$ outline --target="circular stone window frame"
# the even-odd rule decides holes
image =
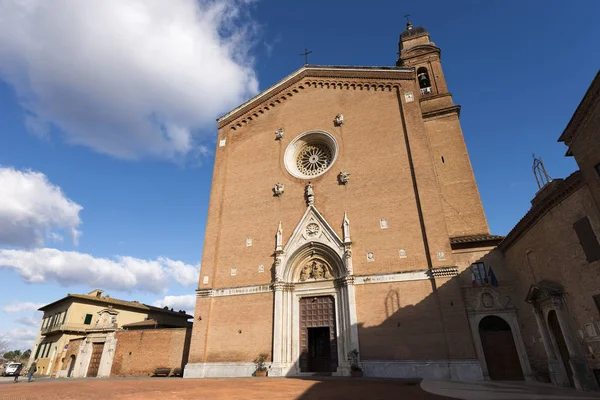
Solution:
[[[299,135],[290,142],[287,147],[284,154],[284,165],[289,174],[297,178],[307,180],[313,179],[322,175],[329,171],[335,162],[339,153],[339,147],[337,141],[334,136],[327,132],[320,130],[310,130]],[[305,146],[310,144],[323,144],[327,146],[331,153],[331,161],[327,167],[322,171],[314,175],[309,175],[305,174],[298,169],[297,162],[297,157]]]

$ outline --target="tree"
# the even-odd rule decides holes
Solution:
[[[3,354],[8,351],[8,340],[2,335],[0,335],[0,354]]]
[[[24,354],[20,351],[22,350],[12,350],[14,351],[10,351],[3,354],[3,358],[7,359],[5,360],[16,361],[20,361],[23,355]]]

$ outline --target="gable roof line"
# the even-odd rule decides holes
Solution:
[[[600,69],[595,76],[567,125],[560,137],[559,137],[558,142],[563,142],[568,146],[570,146],[571,142],[578,132],[581,125],[586,122],[589,112],[593,108],[600,98]],[[570,149],[566,155],[570,155]]]
[[[324,71],[331,71],[368,72],[411,72],[415,69],[411,67],[396,67],[358,66],[328,66],[306,65],[280,80],[266,89],[262,91],[237,107],[228,112],[217,119],[218,124],[231,117],[253,103],[259,102],[260,100],[268,97],[284,85],[300,75],[308,71],[315,71],[319,70]]]
[[[309,205],[295,227],[294,230],[283,247],[283,253],[288,254],[293,242],[295,238],[303,235],[301,233],[304,223],[308,218],[309,214],[313,214],[333,236],[332,238],[339,246],[343,247],[344,243],[335,230],[321,214],[314,205]]]

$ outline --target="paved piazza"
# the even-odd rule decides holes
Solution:
[[[144,379],[105,379],[55,380],[45,379],[30,383],[25,380],[17,384],[11,383],[0,384],[0,399],[20,400],[25,399],[119,399],[151,400],[188,399],[353,399],[405,399],[418,400],[422,399],[439,400],[448,398],[424,392],[415,381],[331,378],[316,379],[266,378],[217,379],[142,378]]]

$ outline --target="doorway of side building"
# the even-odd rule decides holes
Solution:
[[[524,378],[518,354],[513,337],[512,331],[509,324],[503,319],[497,316],[486,316],[479,322],[479,331],[487,367],[489,377],[493,380],[523,380]]]
[[[548,324],[555,343],[557,348],[571,386],[574,387],[573,372],[570,365],[569,360],[570,357],[562,331],[559,324],[555,310],[551,310],[548,314]]]
[[[300,364],[301,372],[308,372],[326,374],[330,374],[336,371],[338,366],[337,353],[336,325],[335,320],[335,308],[333,296],[320,296],[318,297],[305,297],[300,300],[300,343],[301,347]]]
[[[86,376],[89,377],[97,377],[101,359],[104,346],[104,343],[92,343],[92,351],[89,365],[88,370]]]
[[[68,368],[67,377],[71,377],[73,370],[75,365],[76,357],[75,355],[71,355],[70,358]]]

